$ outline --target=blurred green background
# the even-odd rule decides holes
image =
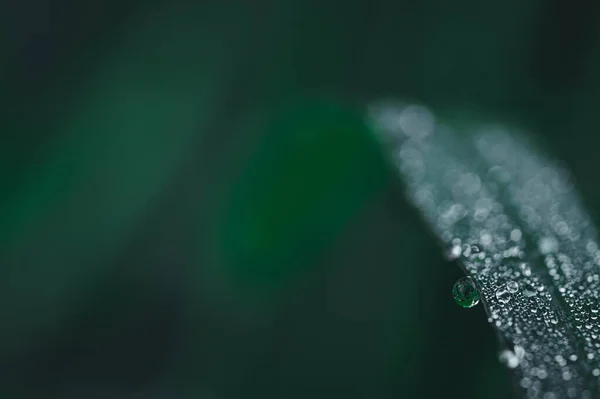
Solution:
[[[481,307],[466,311],[453,304],[451,286],[461,274],[457,266],[447,262],[417,214],[404,200],[401,183],[362,120],[367,103],[385,97],[421,102],[443,113],[473,111],[494,120],[524,127],[538,134],[551,152],[571,168],[592,215],[600,200],[597,182],[597,105],[600,98],[600,3],[592,0],[523,0],[273,1],[27,0],[0,4],[0,398],[148,398],[153,399],[314,398],[508,398],[515,393],[509,374],[497,361],[498,343]]]

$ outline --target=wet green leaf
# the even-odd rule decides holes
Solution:
[[[421,213],[424,220],[439,239],[450,261],[456,261],[478,286],[491,325],[498,334],[501,344],[499,360],[512,371],[524,397],[532,398],[588,398],[598,396],[600,379],[600,325],[598,321],[600,290],[600,257],[596,232],[590,217],[583,208],[570,176],[563,165],[547,157],[522,133],[508,127],[455,120],[439,122],[427,108],[414,105],[386,104],[372,108],[371,117],[384,145],[390,150],[390,159],[404,181],[408,197]]]

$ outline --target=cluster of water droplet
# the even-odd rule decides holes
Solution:
[[[516,373],[522,387],[529,398],[591,397],[600,393],[600,326],[598,322],[600,282],[600,253],[589,217],[583,210],[563,167],[542,157],[521,138],[498,126],[478,127],[457,135],[449,128],[437,123],[429,109],[416,105],[388,104],[372,108],[371,118],[385,145],[393,151],[392,160],[406,183],[408,196],[446,247],[448,260],[457,261],[478,287],[491,324],[500,332],[505,346],[499,359]]]

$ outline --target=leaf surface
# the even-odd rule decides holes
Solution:
[[[369,117],[383,144],[389,151],[391,161],[405,183],[407,195],[441,243],[449,260],[456,261],[473,280],[480,291],[490,324],[497,331],[501,344],[500,361],[513,370],[518,385],[526,398],[576,398],[596,397],[600,391],[600,326],[598,322],[600,254],[596,232],[591,219],[584,209],[568,173],[560,163],[545,156],[521,133],[500,125],[454,123],[462,128],[455,130],[438,121],[427,108],[418,105],[387,103],[371,107]]]

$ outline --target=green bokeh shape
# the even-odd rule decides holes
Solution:
[[[286,275],[311,264],[315,256],[334,240],[345,224],[384,184],[388,170],[381,150],[366,126],[361,115],[341,106],[323,100],[297,103],[282,112],[268,128],[243,173],[234,186],[223,215],[223,220],[220,244],[223,258],[237,281],[264,289],[271,284],[278,284]]]
[[[61,327],[100,292],[104,280],[127,239],[159,200],[187,157],[198,130],[202,129],[220,100],[223,85],[229,78],[230,55],[225,48],[237,48],[237,29],[217,40],[206,39],[210,25],[198,24],[198,14],[208,23],[213,16],[204,12],[204,6],[191,4],[183,8],[159,7],[160,13],[150,6],[128,25],[118,43],[103,37],[106,49],[85,52],[77,56],[77,61],[57,73],[56,80],[24,109],[18,109],[15,115],[34,115],[23,121],[4,111],[0,129],[9,132],[0,143],[1,169],[0,176],[11,182],[11,174],[18,173],[19,183],[0,193],[0,263],[7,278],[0,294],[0,310],[8,322],[0,332],[0,353],[7,357],[33,346],[45,338],[59,335]],[[36,137],[47,134],[51,137],[39,159],[25,166],[17,156],[21,137]],[[45,116],[52,107],[64,107],[67,118],[56,115]],[[60,91],[69,91],[71,100],[65,101]],[[192,53],[185,44],[191,42],[196,46]]]

